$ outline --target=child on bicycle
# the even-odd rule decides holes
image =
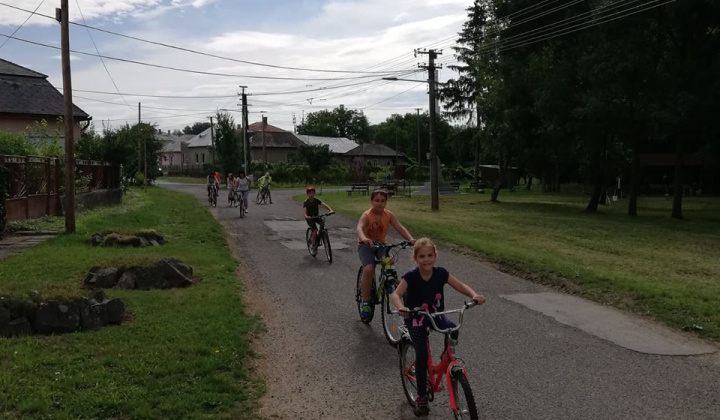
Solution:
[[[485,303],[485,297],[476,293],[471,287],[459,280],[442,267],[436,267],[437,252],[434,244],[429,238],[420,238],[415,243],[413,249],[413,259],[418,266],[403,275],[399,285],[391,297],[394,305],[405,319],[405,324],[408,329],[416,356],[415,369],[418,396],[416,402],[415,412],[417,416],[429,414],[427,394],[427,375],[428,369],[427,336],[426,332],[430,322],[422,315],[409,316],[409,309],[420,308],[430,313],[444,311],[444,299],[443,288],[446,283],[459,292],[469,297],[477,304]],[[445,316],[441,315],[434,318],[437,325],[441,329],[455,327],[454,323]],[[459,332],[455,331],[451,335],[451,339],[456,340]]]
[[[228,204],[231,205],[237,204],[237,180],[232,173],[229,173],[226,180],[226,184],[228,191],[229,189],[228,196]]]
[[[356,229],[358,244],[358,254],[363,267],[361,285],[362,300],[360,310],[362,318],[367,319],[371,313],[371,285],[374,271],[376,254],[381,250],[373,247],[373,241],[381,243],[387,243],[387,231],[391,225],[407,241],[414,244],[415,240],[406,228],[402,225],[394,214],[385,208],[388,200],[388,193],[383,190],[374,190],[370,197],[372,207],[363,213],[358,222]]]
[[[306,193],[308,197],[303,204],[303,213],[307,223],[312,230],[312,240],[313,252],[317,254],[317,235],[318,231],[316,221],[312,218],[319,215],[319,207],[321,206],[329,212],[333,211],[330,206],[315,197],[316,190],[314,186],[308,186],[306,189]]]
[[[212,194],[217,194],[218,188],[219,183],[215,175],[216,173],[211,171],[206,179],[208,198],[211,202],[212,200]]]
[[[246,214],[249,213],[248,208],[248,197],[252,182],[249,178],[246,177],[245,171],[241,170],[238,175],[235,179],[236,187],[238,194],[238,201],[242,201],[244,205]]]

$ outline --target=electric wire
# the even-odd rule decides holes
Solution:
[[[35,9],[34,11],[30,12],[30,13],[21,25],[16,28],[11,35],[15,35],[29,20],[37,10],[41,7],[45,0],[41,0],[41,1]],[[12,38],[7,38],[0,46],[0,49],[4,48],[2,47]]]

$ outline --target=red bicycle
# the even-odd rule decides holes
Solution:
[[[456,419],[478,419],[478,411],[470,385],[467,372],[461,360],[456,357],[455,348],[457,341],[450,337],[451,333],[460,329],[463,319],[464,311],[476,305],[473,301],[463,303],[463,307],[459,309],[433,313],[418,308],[408,311],[413,315],[424,315],[430,320],[431,328],[445,336],[445,348],[438,363],[433,363],[430,348],[429,338],[427,345],[428,361],[427,392],[428,400],[433,401],[435,392],[441,392],[443,375],[445,376],[449,397],[450,407]],[[416,408],[417,390],[415,371],[415,363],[416,355],[407,329],[403,326],[403,334],[399,347],[399,357],[400,370],[403,388],[408,401],[412,407]],[[444,329],[439,328],[435,322],[435,317],[449,314],[458,314],[458,321],[456,327]]]

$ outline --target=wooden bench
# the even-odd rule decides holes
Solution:
[[[369,190],[369,183],[355,183],[350,186],[346,191],[347,192],[349,196],[353,194],[351,193],[357,192],[361,192],[363,196],[364,195],[368,195],[367,194]]]
[[[484,193],[485,184],[482,181],[478,182],[474,182],[474,181],[470,183],[469,187],[466,187],[465,190],[467,192],[475,192]]]

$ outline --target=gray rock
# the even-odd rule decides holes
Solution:
[[[80,311],[79,304],[75,302],[68,302],[50,301],[40,306],[35,313],[33,328],[37,333],[45,334],[66,333],[78,331],[80,327]]]

